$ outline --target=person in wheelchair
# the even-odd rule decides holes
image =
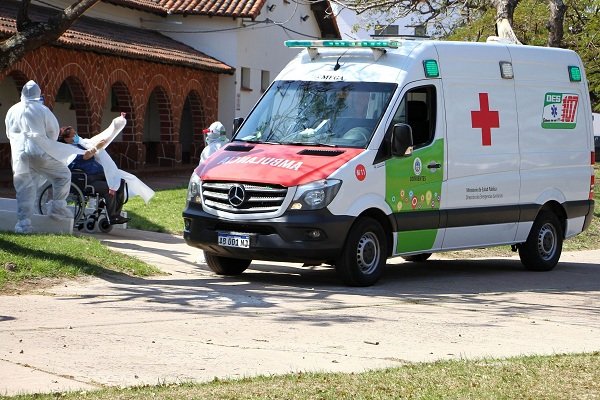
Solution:
[[[87,176],[87,183],[93,187],[95,191],[104,199],[107,214],[111,225],[127,223],[131,219],[120,216],[125,199],[125,181],[121,179],[119,188],[116,190],[110,188],[105,175],[103,166],[94,158],[96,152],[96,148],[86,149],[82,146],[78,144],[79,138],[74,128],[67,126],[60,129],[59,141],[76,146],[87,151],[82,155],[77,155],[74,161],[67,167],[72,171],[79,170],[84,172]],[[104,144],[100,143],[99,148]]]

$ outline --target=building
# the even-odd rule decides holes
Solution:
[[[327,2],[311,5],[281,0],[192,0],[185,2],[166,0],[103,0],[89,10],[54,44],[34,51],[7,70],[0,72],[0,114],[5,115],[9,107],[18,101],[21,87],[29,78],[37,81],[44,92],[46,104],[53,110],[62,125],[73,125],[82,137],[88,137],[104,129],[119,112],[127,112],[128,125],[110,147],[110,153],[121,168],[136,171],[151,168],[169,168],[197,164],[204,142],[202,129],[219,118],[230,128],[234,117],[246,115],[270,81],[296,52],[283,47],[283,39],[296,39],[306,37],[339,37],[334,19],[328,18]],[[0,40],[15,32],[16,0],[1,0],[0,5]],[[52,14],[72,4],[73,0],[56,0],[51,3],[39,0],[30,7],[30,18],[35,21],[44,21]],[[6,135],[0,135],[0,170],[10,170],[10,148]]]

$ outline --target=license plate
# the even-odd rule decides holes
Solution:
[[[250,248],[250,235],[246,234],[221,233],[220,233],[218,235],[218,244],[222,246],[230,247],[245,248]]]

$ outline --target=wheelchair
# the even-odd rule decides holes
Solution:
[[[111,225],[106,209],[106,205],[104,200],[91,184],[88,184],[88,178],[86,173],[80,170],[71,170],[71,180],[70,191],[66,201],[69,208],[73,210],[74,218],[74,227],[81,231],[84,230],[89,233],[98,232],[109,233],[115,225]],[[53,199],[53,193],[52,185],[49,183],[42,188],[38,200],[38,209],[41,215],[47,215],[49,201]],[[125,187],[125,196],[124,205],[128,200],[128,192],[126,183],[124,183]]]

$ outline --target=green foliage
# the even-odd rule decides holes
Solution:
[[[600,0],[573,0],[566,1],[567,9],[564,25],[563,47],[576,51],[581,57],[585,67],[594,111],[600,111]],[[548,2],[539,0],[521,0],[514,13],[513,29],[516,35],[523,44],[542,46],[547,46],[548,32],[546,26],[549,17]],[[455,29],[453,33],[444,39],[450,40],[485,41],[487,37],[495,35],[495,18],[496,10],[491,7],[483,11],[481,17]]]

